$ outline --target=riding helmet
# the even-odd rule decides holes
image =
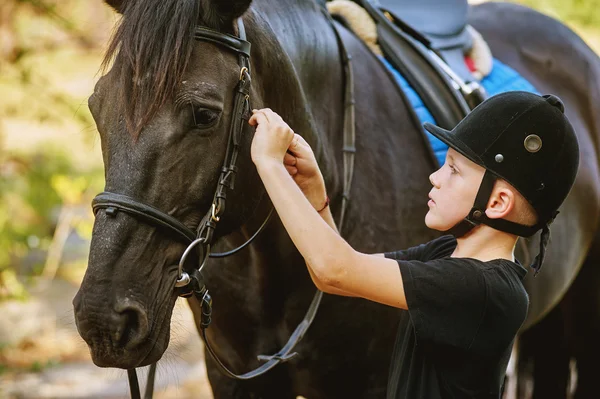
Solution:
[[[486,169],[474,206],[463,222],[456,226],[456,235],[462,235],[478,224],[483,223],[502,231],[527,237],[544,228],[542,241],[547,241],[549,235],[548,226],[558,214],[558,209],[566,198],[575,180],[579,163],[579,148],[575,132],[564,111],[564,103],[555,95],[541,95],[520,91],[510,91],[491,97],[474,108],[451,132],[429,123],[423,124],[426,130],[455,150]],[[499,178],[504,179],[523,195],[538,214],[538,223],[534,226],[526,226],[505,220],[487,218],[485,211],[495,181]]]

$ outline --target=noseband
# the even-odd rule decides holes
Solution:
[[[99,193],[91,203],[95,215],[103,209],[108,217],[115,217],[119,211],[128,214],[156,227],[165,228],[173,233],[182,241],[189,244],[180,259],[178,267],[178,278],[175,285],[178,295],[184,297],[195,296],[202,304],[201,326],[200,331],[208,351],[224,374],[234,379],[247,380],[262,375],[280,363],[287,361],[297,355],[293,350],[310,326],[317,312],[323,294],[318,289],[304,318],[295,329],[285,346],[276,354],[270,356],[258,355],[258,360],[266,362],[258,368],[242,375],[238,375],[230,371],[219,359],[207,340],[206,332],[211,320],[212,300],[205,285],[201,272],[209,257],[222,258],[236,253],[250,244],[267,225],[273,213],[272,209],[258,230],[242,245],[230,251],[222,253],[211,253],[210,248],[214,238],[214,232],[226,208],[226,192],[234,188],[241,134],[248,121],[250,109],[250,44],[246,39],[244,26],[241,17],[238,21],[239,38],[202,27],[196,27],[194,39],[215,43],[237,54],[240,68],[239,80],[236,86],[232,119],[225,158],[211,206],[200,223],[195,232],[172,216],[126,195],[109,192]],[[352,72],[350,65],[350,60],[332,20],[326,13],[333,27],[342,52],[346,78],[344,125],[344,173],[341,215],[338,227],[341,232],[349,196],[354,160],[354,106]],[[202,247],[199,267],[192,270],[184,270],[185,260],[198,247]],[[139,385],[135,369],[129,369],[128,374],[132,399],[140,398]],[[153,389],[156,363],[151,366],[144,398],[151,398]]]

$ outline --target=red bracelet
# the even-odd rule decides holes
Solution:
[[[330,202],[330,200],[328,196],[326,196],[326,200],[324,205],[321,209],[317,211],[319,213],[324,210],[329,206]]]

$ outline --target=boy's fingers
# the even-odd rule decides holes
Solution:
[[[293,153],[293,152],[297,151],[299,146],[299,142],[298,137],[300,137],[298,134],[294,133],[294,137],[293,137],[289,147],[289,151]]]
[[[296,148],[298,145],[298,141],[297,137],[299,137],[298,135],[294,133],[292,139],[290,143],[289,148]]]
[[[252,111],[253,113],[262,112],[267,112],[271,111],[271,112],[273,111],[269,108],[262,108],[258,109],[253,109]]]
[[[257,112],[253,114],[249,120],[249,124],[253,126],[263,123],[269,122],[266,116],[263,112]]]
[[[299,143],[307,147],[311,147],[310,146],[302,136],[298,135],[297,134]]]
[[[262,110],[258,110],[253,113],[253,116],[262,116],[266,121],[270,121],[269,114],[265,109],[260,109]]]
[[[253,115],[260,114],[264,114],[267,119],[267,120],[271,122],[276,120],[279,116],[269,108],[261,108],[263,109],[253,110]]]
[[[308,156],[310,156],[311,150],[310,146],[306,142],[300,135],[294,133],[294,138],[291,143],[289,148],[289,152],[295,156],[299,158],[305,158]]]
[[[288,165],[294,166],[297,162],[297,158],[291,154],[290,153],[286,153],[284,156],[284,163]]]
[[[285,167],[289,174],[293,176],[297,174],[298,173],[298,169],[294,166],[289,165],[285,165]]]

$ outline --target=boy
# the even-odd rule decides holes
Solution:
[[[257,127],[251,148],[252,158],[269,195],[288,233],[305,260],[310,274],[317,287],[327,293],[359,297],[407,310],[410,316],[401,318],[389,375],[387,398],[499,398],[514,338],[527,315],[528,296],[521,282],[527,271],[513,257],[518,236],[530,236],[542,228],[539,253],[532,265],[537,274],[542,264],[551,223],[574,182],[579,162],[578,143],[561,101],[554,95],[541,96],[524,92],[508,92],[490,98],[477,107],[450,132],[428,123],[424,128],[450,146],[445,164],[430,176],[432,186],[425,223],[430,228],[451,233],[422,245],[402,251],[373,255],[359,253],[350,247],[337,233],[329,207],[322,176],[309,145],[291,130],[280,117],[269,109],[255,111],[248,123]]]

